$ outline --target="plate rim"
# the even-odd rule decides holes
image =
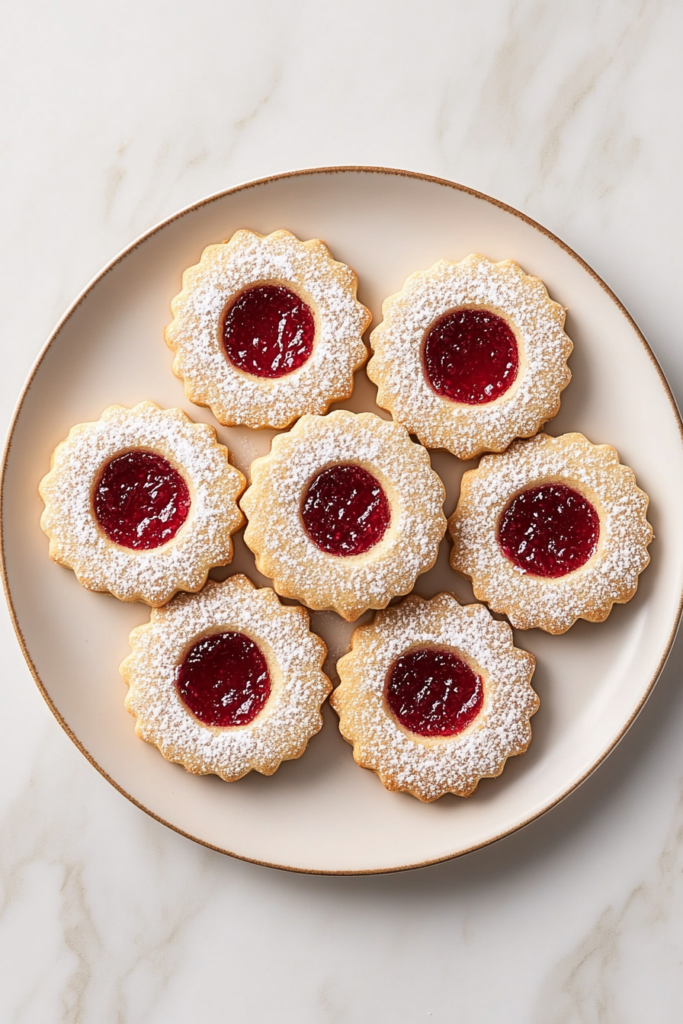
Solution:
[[[409,864],[387,867],[338,870],[292,866],[250,857],[213,844],[182,829],[147,807],[115,781],[94,758],[71,729],[56,707],[31,658],[14,605],[6,564],[5,550],[4,507],[7,469],[16,428],[28,392],[47,353],[77,309],[101,280],[138,247],[169,225],[189,214],[233,194],[277,181],[317,174],[359,173],[397,176],[424,181],[461,192],[486,202],[521,220],[560,247],[602,288],[631,326],[654,367],[672,409],[678,427],[680,443],[683,447],[683,421],[670,385],[653,351],[631,314],[615,293],[588,263],[564,241],[537,221],[506,203],[478,190],[442,177],[400,168],[351,164],[300,168],[252,179],[208,195],[158,222],[117,253],[84,287],[64,312],[41,349],[27,377],[13,411],[3,449],[0,465],[0,573],[12,625],[24,659],[42,697],[58,723],[80,752],[109,784],[136,807],[169,829],[204,847],[239,860],[265,867],[302,874],[333,876],[375,875],[407,871],[449,861],[487,847],[524,828],[557,806],[580,787],[610,755],[628,732],[648,700],[671,652],[683,615],[683,588],[680,595],[671,631],[659,662],[640,700],[617,736],[585,772],[568,786],[550,803],[532,813],[519,823],[486,840],[449,854]]]

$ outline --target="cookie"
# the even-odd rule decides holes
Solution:
[[[183,289],[172,301],[173,322],[165,329],[165,340],[174,353],[173,371],[184,383],[189,400],[209,407],[222,425],[285,428],[304,413],[322,414],[332,402],[351,396],[354,372],[367,360],[367,350],[361,337],[372,319],[368,310],[356,300],[357,276],[348,266],[333,259],[324,243],[317,239],[304,242],[282,229],[266,236],[244,229],[236,232],[228,242],[206,247],[199,263],[183,272]]]
[[[446,523],[442,508],[445,494],[442,482],[431,468],[427,451],[412,441],[404,427],[369,413],[335,412],[323,417],[303,416],[290,432],[274,438],[270,454],[253,462],[251,469],[252,482],[240,504],[248,519],[245,542],[255,554],[258,570],[273,581],[275,591],[317,610],[332,609],[351,622],[369,608],[383,608],[393,597],[410,592],[418,575],[434,565]]]
[[[496,263],[476,253],[457,263],[445,259],[408,277],[401,291],[383,302],[383,320],[371,334],[373,354],[366,371],[378,388],[377,402],[429,448],[446,448],[461,459],[470,459],[486,451],[502,452],[515,438],[532,436],[559,411],[561,393],[572,378],[566,362],[574,346],[563,330],[566,309],[550,299],[541,280],[527,275],[512,259]]]
[[[152,611],[150,623],[134,629],[130,637],[132,651],[119,668],[128,688],[126,708],[136,719],[136,734],[157,747],[166,759],[183,765],[189,773],[216,774],[226,781],[235,781],[253,770],[271,776],[283,761],[298,758],[322,725],[320,709],[332,686],[321,668],[327,651],[324,642],[309,630],[309,616],[303,608],[283,606],[270,588],[257,589],[244,575],[236,575],[221,583],[210,581],[198,595],[180,594],[162,609]]]
[[[361,766],[375,772],[386,789],[404,791],[428,803],[448,793],[464,797],[471,795],[482,778],[499,776],[508,757],[525,752],[531,740],[530,720],[540,703],[530,684],[535,665],[534,656],[515,647],[509,625],[494,619],[483,605],[461,606],[453,594],[443,592],[429,601],[413,596],[377,615],[373,623],[354,630],[351,651],[336,663],[341,682],[329,699],[338,716],[341,734],[353,747],[354,760]]]
[[[610,445],[594,445],[578,432],[553,437],[542,433],[529,440],[515,442],[504,454],[483,456],[478,468],[464,474],[458,505],[448,524],[453,544],[451,566],[471,580],[475,595],[495,611],[506,614],[513,626],[522,629],[537,627],[554,634],[565,633],[579,617],[595,623],[606,619],[615,603],[625,603],[635,595],[639,575],[649,563],[648,547],[654,533],[646,518],[649,497],[637,487],[633,470],[620,464],[617,452]]]
[[[115,405],[105,410],[98,421],[75,425],[53,453],[51,471],[41,480],[40,493],[45,505],[40,524],[50,540],[50,556],[57,562],[72,569],[85,589],[109,592],[122,601],[141,601],[156,607],[164,604],[179,590],[195,592],[205,584],[210,567],[229,564],[233,554],[232,536],[245,520],[236,502],[247,481],[229,462],[228,449],[218,443],[213,427],[194,423],[179,409],[162,410],[149,400],[130,409]]]

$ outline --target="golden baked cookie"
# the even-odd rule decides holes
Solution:
[[[304,413],[324,413],[332,402],[351,396],[354,372],[368,357],[362,336],[372,317],[368,310],[356,300],[357,276],[347,265],[333,260],[324,242],[316,239],[303,242],[284,229],[265,236],[245,229],[237,231],[228,242],[206,247],[199,264],[184,271],[182,292],[172,300],[173,321],[165,330],[166,342],[175,354],[172,371],[183,381],[190,401],[209,407],[221,424],[284,428]]]
[[[271,776],[283,761],[298,758],[323,724],[320,709],[332,686],[321,669],[326,653],[325,643],[309,630],[309,616],[303,608],[282,606],[270,588],[257,589],[244,575],[236,575],[221,583],[210,581],[198,595],[180,594],[162,609],[152,611],[150,623],[137,628],[130,634],[131,652],[119,669],[129,688],[125,707],[136,719],[136,735],[157,747],[164,757],[197,774],[214,774],[233,782],[253,770]]]
[[[53,453],[50,472],[41,480],[40,493],[45,505],[40,524],[50,540],[50,557],[73,570],[82,586],[92,591],[107,591],[123,601],[141,601],[160,607],[179,590],[196,592],[204,585],[210,567],[228,564],[234,555],[231,536],[245,521],[236,502],[247,481],[229,462],[228,449],[218,443],[213,427],[193,423],[181,409],[163,410],[148,400],[130,409],[114,405],[105,410],[98,421],[75,425]]]
[[[505,613],[514,627],[524,629],[538,627],[554,634],[564,633],[580,617],[596,623],[606,619],[615,603],[627,603],[636,592],[638,577],[650,560],[647,549],[653,535],[646,517],[649,497],[636,486],[633,470],[620,464],[617,452],[609,445],[594,445],[578,432],[555,437],[540,434],[529,440],[516,442],[503,454],[482,457],[479,467],[464,474],[458,505],[448,524],[453,543],[451,566],[472,580],[475,595],[495,611]]]
[[[566,309],[550,299],[540,279],[526,275],[512,259],[497,263],[475,253],[458,263],[442,259],[429,269],[410,275],[401,290],[383,303],[383,320],[372,332],[371,343],[374,353],[367,367],[368,376],[378,387],[377,404],[386,409],[428,448],[445,448],[466,461],[485,451],[503,451],[514,438],[531,436],[559,411],[560,395],[572,377],[566,362],[574,346],[563,330]]]
[[[240,502],[248,520],[245,541],[255,555],[259,571],[273,580],[274,589],[284,597],[294,598],[314,609],[332,609],[351,622],[369,608],[382,608],[395,596],[409,592],[417,576],[434,565],[446,522],[442,508],[445,494],[442,482],[432,469],[427,451],[412,441],[403,426],[368,413],[335,412],[323,417],[303,416],[289,433],[274,437],[270,454],[254,461],[251,468],[252,483]]]
[[[425,802],[433,801],[448,792],[465,798],[473,793],[481,778],[499,776],[508,757],[525,752],[531,740],[530,720],[540,703],[530,684],[536,662],[532,655],[515,647],[510,626],[494,619],[483,605],[461,606],[453,594],[443,593],[428,601],[414,595],[376,615],[373,623],[354,630],[351,651],[336,663],[341,683],[329,699],[339,716],[341,733],[353,747],[353,757],[360,766],[376,772],[386,789],[405,791]]]

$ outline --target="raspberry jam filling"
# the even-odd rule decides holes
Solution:
[[[397,660],[390,671],[386,688],[386,700],[391,711],[400,724],[413,733],[423,736],[453,736],[463,731],[478,715],[483,705],[483,685],[481,679],[464,660],[451,651],[431,648],[412,650]]]
[[[251,723],[263,708],[270,694],[271,686],[266,660],[256,644],[244,634],[236,632],[225,632],[205,637],[192,647],[177,671],[176,686],[181,699],[199,721],[209,726],[224,727],[242,726]]]
[[[498,529],[498,538],[502,551],[514,565],[531,575],[547,578],[559,578],[583,566],[596,550],[600,528],[598,514],[593,506],[582,494],[563,484],[547,484],[523,491],[512,500],[501,517]]]
[[[338,464],[321,471],[310,484],[302,504],[301,514],[306,530],[315,544],[326,553],[338,556],[362,555],[380,541],[386,531],[391,516],[389,503],[383,488],[375,477],[362,467],[354,464]]]
[[[455,402],[471,405],[478,405],[492,402],[508,390],[517,376],[519,361],[517,343],[513,332],[504,319],[484,309],[462,308],[448,313],[439,319],[426,336],[423,353],[423,364],[426,377],[435,392]]]
[[[239,369],[256,377],[279,378],[301,367],[309,358],[313,349],[315,326],[313,315],[309,307],[301,298],[283,286],[261,285],[249,289],[241,294],[226,312],[223,323],[223,344],[228,359]]]
[[[178,532],[187,518],[191,503],[189,491],[185,480],[163,456],[150,451],[134,450],[115,457],[105,467],[96,486],[93,498],[94,510],[98,523],[110,540],[122,546],[135,550],[156,548],[170,541]]]

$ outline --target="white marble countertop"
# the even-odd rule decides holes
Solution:
[[[678,306],[683,263],[680,173],[683,7],[672,0],[489,0],[475,5],[458,0],[356,0],[338,3],[197,0],[192,4],[124,0],[106,5],[38,0],[3,11],[2,246],[3,369],[0,390],[3,429],[34,358],[60,314],[101,265],[146,228],[190,202],[243,180],[296,167],[344,163],[405,167],[451,178],[516,206],[561,236],[615,289],[648,337],[680,400],[683,396],[683,353]],[[192,844],[141,813],[106,784],[59,729],[31,680],[3,608],[0,766],[0,1020],[9,1024],[183,1024],[190,1021],[298,1022],[457,1021],[466,1024],[667,1024],[680,1018],[683,1001],[683,743],[683,691],[679,684],[683,642],[679,642],[647,707],[615,753],[576,794],[519,834],[457,861],[400,875],[352,878],[301,876],[240,863]]]

